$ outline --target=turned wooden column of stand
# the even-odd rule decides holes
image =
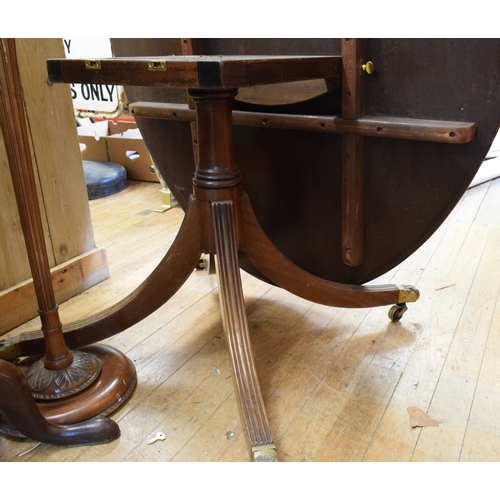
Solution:
[[[226,341],[240,414],[250,454],[254,461],[277,461],[276,450],[272,438],[254,363],[244,302],[238,259],[238,252],[241,248],[241,236],[240,205],[242,192],[240,172],[234,161],[232,136],[232,119],[231,114],[233,97],[237,94],[237,90],[219,91],[189,90],[189,95],[196,104],[198,145],[199,149],[198,162],[193,182],[194,186],[194,195],[197,199],[206,203],[205,211],[208,217],[202,225],[204,252],[215,254],[220,295],[221,310]]]
[[[70,351],[65,342],[53,289],[49,263],[46,250],[27,129],[19,70],[14,39],[2,39],[2,58],[0,72],[1,110],[0,119],[25,241],[38,303],[45,343],[45,356],[31,367],[26,374],[29,386],[35,398],[43,400],[60,398],[82,390],[94,381],[99,374],[100,368],[98,360],[86,353]],[[72,374],[68,373],[72,366]]]
[[[91,413],[84,421],[73,422],[62,425],[50,418],[38,407],[48,401],[54,404],[69,395],[80,394],[97,379],[101,372],[101,364],[95,355],[80,351],[71,351],[66,344],[52,286],[52,281],[45,243],[30,149],[19,70],[14,39],[2,39],[0,59],[0,121],[10,168],[31,270],[39,308],[45,347],[45,356],[24,371],[19,367],[0,359],[0,425],[2,432],[18,437],[25,437],[57,445],[78,446],[110,442],[120,436],[119,426],[111,419]]]

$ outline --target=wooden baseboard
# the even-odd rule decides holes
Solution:
[[[109,277],[109,271],[106,250],[98,248],[83,254],[58,266],[51,269],[52,280],[57,303],[61,303],[104,280]],[[0,292],[0,335],[9,331],[37,316],[38,312],[38,306],[33,282],[32,278]]]

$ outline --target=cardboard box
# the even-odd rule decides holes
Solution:
[[[149,169],[152,163],[149,152],[144,142],[135,122],[105,120],[77,127],[79,138],[82,160],[109,162],[114,162],[124,166],[127,172],[127,179],[155,182],[159,182],[158,176]]]
[[[109,161],[117,163],[124,166],[127,172],[127,178],[131,180],[139,180],[144,181],[159,182],[157,175],[150,170],[152,162],[149,152],[143,140],[139,129],[135,128],[124,131],[124,132],[112,135],[107,138],[107,142]]]
[[[109,161],[107,151],[107,146],[105,137],[109,135],[109,122],[98,122],[88,125],[84,125],[77,128],[78,135],[82,160],[97,161],[105,162]]]

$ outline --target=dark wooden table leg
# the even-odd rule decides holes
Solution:
[[[25,436],[34,440],[55,445],[78,446],[106,443],[118,438],[121,434],[118,425],[112,420],[106,417],[97,417],[71,425],[57,425],[43,417],[34,401],[27,383],[23,374],[17,367],[6,361],[0,360],[0,410],[10,422],[15,422],[15,428]]]
[[[298,296],[316,303],[336,307],[352,308],[369,307],[397,304],[402,306],[407,302],[415,302],[420,295],[417,289],[408,285],[348,285],[326,280],[315,276],[303,270],[282,254],[265,233],[256,218],[247,195],[241,197],[242,248],[258,270],[275,284]]]
[[[132,326],[154,312],[171,298],[188,278],[199,261],[201,253],[200,232],[200,209],[197,200],[191,199],[185,217],[177,236],[163,259],[145,281],[126,297],[109,308],[92,316],[64,325],[63,329],[68,347],[75,349],[101,341]],[[16,337],[0,340],[0,359],[13,360],[19,357],[36,356],[42,356],[45,348],[42,331],[32,331],[23,333]]]

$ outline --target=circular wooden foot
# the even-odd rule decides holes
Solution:
[[[109,346],[96,344],[80,350],[93,355],[101,362],[101,373],[95,382],[82,392],[56,401],[36,402],[43,416],[51,422],[63,425],[80,422],[98,415],[107,416],[114,412],[126,402],[135,388],[137,379],[134,365],[123,353]]]
[[[36,405],[44,417],[51,423],[62,425],[69,425],[83,422],[97,416],[109,416],[124,404],[132,394],[137,382],[136,372],[133,364],[124,354],[109,346],[96,344],[79,350],[91,355],[96,358],[101,366],[101,371],[95,381],[85,389],[75,394],[63,398],[45,401],[36,401]],[[19,437],[24,437],[5,422],[0,422],[0,432]],[[26,372],[34,362],[29,358],[18,365],[22,372]]]

